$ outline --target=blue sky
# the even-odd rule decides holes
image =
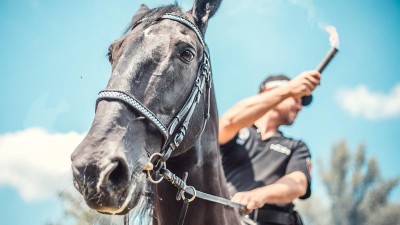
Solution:
[[[333,144],[344,139],[353,150],[361,143],[365,144],[368,157],[375,157],[380,165],[382,174],[385,178],[400,176],[400,76],[397,67],[400,61],[400,0],[374,1],[339,0],[335,1],[321,0],[225,0],[216,16],[210,21],[206,36],[212,58],[214,81],[220,114],[241,99],[256,94],[258,85],[269,73],[285,73],[292,77],[304,70],[314,69],[329,48],[328,35],[319,25],[333,25],[338,29],[340,40],[340,51],[322,75],[322,84],[315,92],[312,106],[303,110],[293,127],[283,129],[284,133],[290,136],[303,139],[310,147],[314,160],[314,190],[318,193],[324,191],[318,180],[318,159],[325,165]],[[94,116],[94,104],[97,92],[105,87],[110,73],[110,67],[106,56],[108,45],[122,33],[141,2],[126,0],[89,1],[2,0],[0,4],[0,40],[2,44],[0,95],[1,107],[0,116],[0,209],[2,213],[0,225],[40,225],[60,217],[60,203],[55,192],[71,189],[69,165],[69,155],[88,129]],[[152,7],[172,3],[168,0],[142,1]],[[391,200],[400,204],[400,187],[391,194]],[[179,0],[184,9],[189,9],[193,1]]]

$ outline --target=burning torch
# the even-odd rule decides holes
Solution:
[[[326,26],[325,29],[330,35],[330,39],[329,37],[331,47],[327,54],[316,68],[317,71],[321,73],[323,72],[323,71],[336,54],[338,51],[339,39],[338,34],[335,27],[333,26]]]
[[[336,54],[338,51],[339,39],[338,34],[335,27],[333,26],[327,26],[324,28],[330,35],[329,39],[331,47],[330,49],[318,66],[317,66],[315,70],[316,70],[320,73],[324,72],[323,71],[333,58]],[[302,103],[304,106],[310,104],[312,100],[313,96],[311,95],[309,96],[303,96],[302,99]]]

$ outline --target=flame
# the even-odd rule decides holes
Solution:
[[[336,29],[336,27],[329,25],[325,26],[322,28],[329,33],[330,37],[329,38],[330,44],[333,48],[334,47],[338,48],[339,46],[339,37],[338,33]]]

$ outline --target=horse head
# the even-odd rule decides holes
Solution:
[[[71,155],[74,186],[83,196],[88,205],[99,212],[109,214],[125,214],[135,207],[143,196],[143,192],[146,182],[146,173],[142,171],[150,161],[150,156],[155,155],[165,159],[185,153],[192,147],[203,130],[210,104],[210,72],[207,49],[203,39],[209,18],[213,16],[220,4],[220,0],[196,0],[192,9],[184,13],[178,6],[174,5],[151,9],[143,4],[134,16],[126,34],[112,43],[109,48],[109,58],[112,68],[111,76],[105,90],[99,93],[94,120],[88,134]]]

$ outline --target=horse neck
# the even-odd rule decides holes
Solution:
[[[171,159],[167,163],[167,168],[173,173],[182,178],[184,172],[188,172],[187,185],[193,186],[197,190],[220,197],[229,198],[226,182],[222,166],[222,162],[217,140],[218,136],[218,116],[214,94],[212,91],[211,106],[211,116],[204,131],[200,136],[198,140],[192,148],[182,155]],[[185,224],[198,225],[202,224],[217,225],[233,225],[240,224],[236,212],[231,208],[215,203],[200,199],[195,199],[189,206],[186,216]],[[154,224],[167,225],[177,224],[182,206],[182,202],[175,199],[178,189],[170,183],[165,181],[157,185],[154,200],[155,205],[154,210]]]

